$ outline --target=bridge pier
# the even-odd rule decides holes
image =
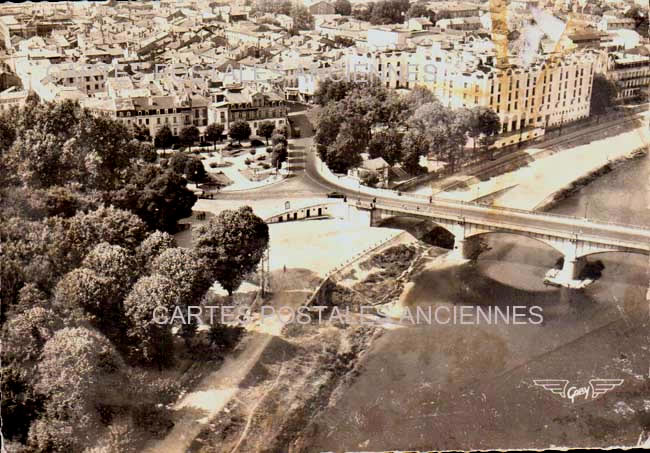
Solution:
[[[580,274],[584,268],[586,261],[584,258],[565,257],[562,269],[560,272],[559,276],[564,279],[569,280],[577,280]]]
[[[577,258],[571,255],[565,255],[562,268],[559,270],[552,270],[548,272],[544,281],[553,285],[571,288],[578,288],[582,287],[584,283],[579,277],[587,262],[586,258]]]

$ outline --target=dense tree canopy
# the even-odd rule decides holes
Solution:
[[[0,324],[3,340],[11,342],[11,348],[2,348],[0,387],[2,391],[3,435],[10,441],[28,445],[28,451],[92,451],[97,445],[110,451],[139,451],[131,434],[136,424],[140,437],[152,422],[166,418],[169,410],[155,406],[175,395],[171,392],[148,392],[146,387],[156,380],[132,382],[133,365],[160,366],[170,362],[171,330],[168,326],[150,326],[153,304],[170,304],[199,297],[211,281],[192,277],[198,269],[207,276],[193,251],[174,249],[174,240],[166,231],[174,232],[177,219],[189,216],[196,197],[187,189],[183,171],[193,177],[198,171],[168,167],[159,166],[151,145],[138,141],[134,135],[143,132],[103,117],[95,117],[75,103],[41,104],[28,100],[25,107],[0,113],[0,241],[2,245]],[[116,430],[126,430],[118,443],[111,435]],[[156,271],[169,276],[151,275],[154,264]]]
[[[187,188],[187,181],[183,176],[172,169],[164,169],[152,164],[135,165],[128,169],[129,175],[128,182],[117,190],[105,193],[103,198],[106,202],[111,203],[120,208],[134,212],[145,222],[150,229],[157,229],[171,232],[175,231],[177,220],[190,216],[192,208],[197,199],[196,195]]]
[[[30,430],[30,441],[38,450],[51,451],[80,451],[92,445],[93,435],[102,428],[100,408],[123,404],[129,399],[123,390],[127,381],[124,362],[109,340],[96,331],[85,328],[67,328],[57,331],[45,344],[38,367],[38,381],[35,389],[47,398],[45,414]]]
[[[244,140],[248,140],[251,134],[251,129],[249,124],[245,121],[237,121],[231,125],[229,133],[230,137],[238,142],[240,142]]]
[[[211,142],[214,144],[222,139],[223,134],[224,130],[224,125],[220,123],[212,123],[207,126],[204,134],[207,141]]]
[[[319,113],[318,126],[315,137],[316,148],[321,158],[333,171],[343,173],[361,163],[361,153],[368,152],[371,158],[381,157],[391,165],[400,164],[407,172],[416,175],[427,170],[419,165],[422,156],[431,155],[448,163],[450,171],[455,171],[457,164],[468,157],[465,147],[468,137],[473,137],[484,146],[489,146],[501,129],[498,115],[490,109],[479,107],[470,110],[466,108],[454,110],[441,104],[427,88],[416,86],[405,96],[375,83],[350,88],[344,84],[329,83],[323,86],[322,96],[329,99]],[[335,93],[330,98],[328,92]]]
[[[148,363],[156,363],[160,365],[169,363],[172,358],[172,339],[170,326],[156,323],[155,309],[166,309],[171,316],[176,305],[180,306],[181,294],[173,281],[165,277],[155,274],[150,276],[141,277],[134,285],[124,301],[124,311],[129,324],[127,334],[131,340],[133,354],[139,357]]]
[[[267,144],[270,137],[272,136],[275,129],[275,125],[273,122],[269,121],[264,121],[259,124],[258,129],[259,134],[266,139]]]
[[[151,272],[160,275],[169,279],[177,284],[177,290],[180,298],[179,303],[183,305],[197,305],[202,297],[212,284],[209,274],[209,263],[197,255],[195,251],[184,248],[168,248],[160,253],[153,261],[151,265]]]
[[[591,104],[591,115],[601,115],[605,113],[614,105],[618,89],[614,83],[602,74],[595,74],[594,76],[590,102]]]
[[[352,6],[349,0],[336,0],[334,4],[336,14],[339,14],[344,16],[348,16],[351,14],[352,10]]]
[[[166,125],[159,129],[154,139],[154,145],[158,148],[165,149],[171,147],[174,142],[174,138],[171,129]]]
[[[182,128],[179,134],[179,139],[181,143],[185,146],[189,146],[190,147],[200,139],[200,133],[197,127],[192,125]]]
[[[254,270],[264,254],[269,241],[268,225],[260,218],[255,215],[250,207],[245,206],[237,210],[224,210],[217,216],[210,219],[208,223],[198,227],[194,239],[194,246],[198,253],[210,267],[211,276],[218,281],[225,290],[231,293],[238,288],[246,275]]]

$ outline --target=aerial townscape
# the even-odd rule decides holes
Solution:
[[[648,0],[113,0],[0,3],[0,452],[131,453],[277,453],[484,450],[650,447],[650,48]]]

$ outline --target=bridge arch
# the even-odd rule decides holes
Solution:
[[[592,256],[597,255],[608,253],[623,253],[632,254],[650,257],[650,251],[641,250],[619,249],[620,250],[612,249],[595,249],[597,250],[587,251],[578,255],[577,258],[587,258]]]
[[[471,232],[466,235],[466,239],[468,239],[488,235],[492,235],[496,234],[516,236],[525,238],[530,239],[543,244],[564,256],[566,252],[562,249],[560,245],[553,241],[540,238],[539,236],[532,234],[527,234],[523,232],[519,232],[506,230],[501,230],[498,229],[494,230],[486,230]]]
[[[420,238],[429,234],[438,228],[442,230],[449,235],[450,247],[453,247],[453,242],[457,239],[463,237],[463,231],[462,226],[452,222],[444,222],[433,218],[407,214],[393,215],[382,218],[376,225],[378,227],[390,227],[402,229],[408,231],[416,237]],[[396,223],[401,220],[411,221],[412,225],[405,226],[403,225],[392,225],[392,223]]]

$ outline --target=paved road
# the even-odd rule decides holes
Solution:
[[[407,194],[402,196],[388,192],[381,196],[371,193],[364,193],[369,190],[362,187],[356,190],[335,183],[324,177],[318,167],[320,164],[312,148],[313,142],[313,128],[305,113],[297,112],[291,114],[292,119],[302,132],[302,138],[293,141],[292,150],[305,152],[305,169],[282,183],[269,187],[244,191],[219,194],[219,198],[248,200],[253,199],[288,199],[311,198],[325,195],[329,192],[336,191],[345,194],[351,200],[367,205],[375,199],[377,207],[417,213],[431,212],[446,218],[473,220],[480,223],[498,224],[517,230],[531,230],[553,232],[568,237],[573,237],[576,233],[584,237],[588,236],[608,243],[645,244],[645,250],[650,242],[650,230],[642,227],[616,225],[594,222],[583,219],[490,207],[477,204],[470,204],[434,199],[432,206],[426,200],[415,198]]]

